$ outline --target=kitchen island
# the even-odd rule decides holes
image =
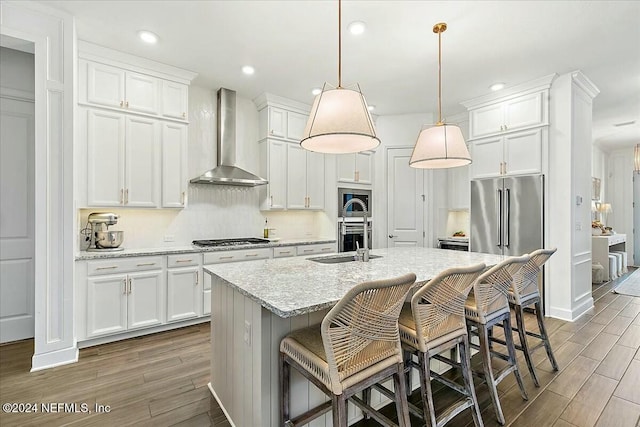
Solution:
[[[207,266],[204,271],[212,276],[212,307],[211,330],[212,360],[210,389],[232,424],[238,427],[261,426],[277,426],[279,409],[278,372],[279,341],[291,331],[320,323],[327,311],[354,285],[366,281],[394,277],[413,271],[417,276],[417,286],[429,280],[444,269],[481,263],[491,266],[501,262],[505,257],[498,255],[427,248],[406,247],[374,250],[370,254],[380,256],[367,262],[352,262],[326,264],[313,261],[314,257],[274,259]],[[325,395],[307,382],[302,376],[292,370],[291,383],[291,414],[295,416],[326,400]],[[311,426],[331,425],[331,415],[327,414],[312,422]],[[350,406],[349,419],[354,422],[358,415]]]

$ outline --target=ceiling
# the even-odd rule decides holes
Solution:
[[[632,146],[640,142],[640,1],[399,1],[344,0],[342,7],[343,37],[343,86],[359,83],[368,103],[377,106],[373,114],[382,115],[437,111],[437,37],[432,31],[433,24],[443,21],[449,25],[442,38],[443,111],[445,117],[464,112],[460,102],[490,93],[491,83],[504,82],[509,87],[550,74],[581,70],[601,91],[594,101],[594,141],[606,151]],[[241,1],[78,1],[50,0],[46,4],[68,11],[76,17],[77,33],[80,39],[197,72],[196,85],[213,88],[229,87],[250,100],[266,92],[312,104],[311,89],[324,83],[337,84],[337,0]],[[146,45],[135,36],[140,29],[151,30],[161,37],[157,45]],[[367,29],[363,35],[353,36],[345,27],[354,20],[365,21]],[[257,70],[253,76],[242,75],[240,68],[250,64]],[[633,121],[632,125],[617,127],[614,125]]]

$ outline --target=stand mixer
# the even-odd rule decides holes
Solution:
[[[125,249],[121,246],[123,239],[124,231],[109,231],[108,227],[117,223],[119,216],[113,213],[91,213],[88,217],[88,225],[81,233],[86,236],[85,240],[90,242],[87,251],[121,251]]]

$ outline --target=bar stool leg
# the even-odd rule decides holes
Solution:
[[[347,427],[347,402],[344,393],[340,395],[332,394],[333,418],[333,427]]]
[[[505,419],[503,414],[498,396],[498,393],[491,363],[491,354],[489,344],[488,328],[484,324],[478,323],[477,325],[480,344],[480,351],[482,354],[483,368],[487,385],[489,389],[491,399],[498,421],[501,425],[505,425]]]
[[[465,385],[469,393],[473,403],[472,414],[474,421],[475,427],[484,427],[473,382],[470,361],[470,349],[468,337],[466,335],[459,344],[459,349],[461,368]]]
[[[539,300],[535,302],[535,308],[536,316],[540,332],[545,348],[548,358],[551,364],[554,371],[558,371],[559,369],[557,362],[552,351],[549,339],[544,322],[542,315],[541,305]]]
[[[371,401],[371,387],[366,387],[362,392],[363,401],[368,405],[370,405]],[[364,419],[369,419],[370,417],[369,413],[363,411],[363,415]]]
[[[281,352],[279,356],[280,362],[279,378],[280,394],[282,398],[280,409],[280,425],[284,426],[286,421],[290,420],[290,407],[289,409],[290,401],[290,365],[285,360],[285,355]]]
[[[394,381],[394,387],[396,406],[398,417],[398,423],[399,427],[410,427],[410,419],[408,409],[408,405],[407,394],[405,393],[406,387],[405,381],[404,366],[403,364],[397,364],[397,373],[393,375]]]
[[[516,358],[515,347],[511,325],[510,318],[510,314],[508,314],[503,321],[505,337],[505,340],[508,352],[509,359],[508,362],[514,366],[515,370],[513,371],[520,389],[522,398],[525,400],[528,400],[528,396],[524,387],[523,381],[518,367]]]
[[[405,378],[406,392],[407,396],[410,396],[412,392],[412,370],[411,366],[412,358],[412,352],[403,349],[403,356],[405,371]]]
[[[430,379],[429,357],[424,352],[419,352],[418,356],[420,368],[420,378],[424,417],[425,420],[430,419],[430,426],[435,427],[437,426]]]
[[[521,345],[527,365],[532,377],[534,383],[536,387],[540,386],[538,378],[532,361],[525,330],[523,309],[522,305],[515,305],[514,309],[515,309],[516,318],[519,336]]]

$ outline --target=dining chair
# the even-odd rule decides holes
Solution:
[[[280,391],[281,395],[280,420],[282,426],[294,426],[306,424],[328,411],[333,411],[333,427],[347,427],[347,399],[355,404],[365,413],[384,425],[395,426],[393,422],[375,410],[366,402],[355,395],[378,382],[393,376],[398,423],[399,427],[410,426],[405,383],[403,356],[398,329],[398,318],[403,303],[416,279],[415,274],[411,273],[395,278],[366,282],[355,286],[330,310],[319,325],[295,331],[283,338],[280,345]],[[290,410],[290,370],[292,366],[313,384],[332,399],[291,419]]]
[[[492,403],[499,423],[504,426],[505,421],[500,402],[497,386],[508,374],[513,373],[517,381],[523,400],[529,400],[517,365],[511,325],[511,314],[507,296],[516,275],[530,259],[529,254],[518,257],[508,258],[480,275],[474,284],[465,304],[465,315],[469,334],[473,334],[479,336],[479,347],[471,344],[473,348],[478,348],[482,356],[483,366],[483,375],[489,390]],[[501,323],[504,329],[507,355],[492,351],[489,332],[493,326]],[[508,365],[495,374],[491,363],[492,356],[505,359]]]

